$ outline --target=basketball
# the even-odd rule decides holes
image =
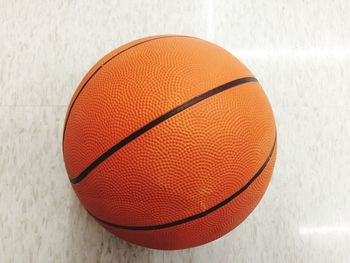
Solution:
[[[244,221],[257,205],[268,187],[275,163],[277,147],[277,135],[273,113],[268,100],[257,79],[240,61],[224,49],[214,44],[194,37],[177,35],[160,35],[141,39],[122,46],[103,57],[84,77],[73,96],[67,111],[63,133],[63,152],[66,169],[73,188],[82,205],[99,224],[118,237],[145,247],[169,250],[189,248],[210,242],[226,234]]]

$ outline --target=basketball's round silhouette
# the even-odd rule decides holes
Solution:
[[[156,249],[182,249],[200,245],[219,238],[240,224],[254,209],[262,197],[269,183],[275,162],[277,143],[274,117],[268,100],[258,82],[247,68],[228,52],[216,45],[200,39],[187,36],[165,35],[141,39],[122,46],[101,59],[85,76],[73,96],[67,112],[63,136],[63,149],[66,168],[73,187],[82,204],[98,223],[115,235],[136,244]]]

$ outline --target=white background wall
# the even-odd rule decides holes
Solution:
[[[350,262],[350,81],[350,2],[346,0],[298,0],[240,1],[236,0],[180,1],[120,1],[10,1],[0,0],[0,262],[338,262]],[[98,226],[79,204],[66,175],[61,152],[61,141],[64,117],[71,95],[85,73],[101,56],[122,44],[144,36],[166,33],[189,34],[212,41],[231,51],[251,69],[263,85],[274,109],[279,135],[279,154],[272,182],[263,200],[249,218],[231,233],[213,243],[189,250],[166,252],[147,249],[117,239]]]

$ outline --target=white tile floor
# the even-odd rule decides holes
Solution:
[[[0,262],[338,262],[350,262],[350,80],[350,2],[346,0],[320,1],[285,0],[257,1],[214,1],[153,1],[34,1],[0,1],[0,257]],[[145,36],[166,33],[189,34],[212,41],[228,49],[250,67],[263,85],[274,109],[279,131],[279,154],[272,182],[262,202],[248,219],[230,234],[210,244],[189,250],[166,252],[141,248],[115,238],[97,225],[79,204],[66,177],[61,151],[61,140],[64,116],[70,97],[86,71],[103,55],[121,44]]]

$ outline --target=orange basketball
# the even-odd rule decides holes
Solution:
[[[144,38],[125,45],[106,55],[85,76],[73,96],[66,116],[63,139],[63,149],[66,168],[73,187],[82,204],[98,223],[115,235],[136,244],[156,249],[182,249],[200,245],[219,238],[239,225],[254,209],[262,197],[270,181],[276,156],[276,131],[272,109],[261,87],[250,71],[227,51],[209,42],[189,36],[165,35]]]

